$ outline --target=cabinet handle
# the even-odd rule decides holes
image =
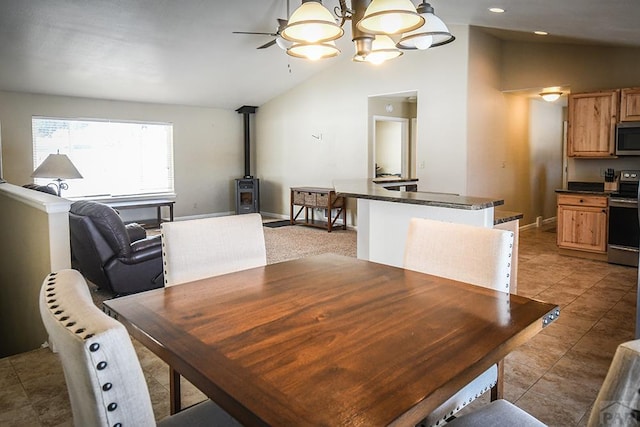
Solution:
[[[602,209],[602,213],[607,213],[606,209]]]
[[[585,200],[581,199],[580,198],[579,203],[584,203],[584,201]]]

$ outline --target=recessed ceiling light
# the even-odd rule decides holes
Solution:
[[[504,9],[496,7],[491,7],[493,8],[489,8],[489,11],[495,13],[504,13],[505,11]]]
[[[534,34],[544,36],[548,35],[548,32],[542,31],[534,31]]]

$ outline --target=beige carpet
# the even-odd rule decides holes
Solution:
[[[352,257],[356,257],[356,232],[351,230],[334,230],[330,233],[323,229],[297,225],[274,228],[263,227],[264,233],[268,264],[325,253],[334,253]],[[108,292],[100,290],[93,283],[89,283],[94,302],[98,307],[102,307],[102,301],[114,297]],[[160,230],[147,230],[148,235],[158,234]]]
[[[356,257],[356,232],[351,230],[334,230],[330,233],[322,229],[298,225],[275,228],[264,227],[265,240],[268,264],[324,253],[334,253],[352,257]]]

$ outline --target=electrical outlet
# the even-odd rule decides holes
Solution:
[[[599,171],[600,177],[604,177],[606,173],[606,168],[600,168]]]

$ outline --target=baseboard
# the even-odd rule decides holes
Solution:
[[[187,220],[200,219],[212,217],[219,217],[233,215],[236,213],[233,211],[229,211],[227,212],[221,212],[217,213],[205,214],[186,216],[174,217],[174,221],[182,221]]]
[[[532,229],[539,228],[537,224],[538,223],[532,223],[530,224],[524,225],[519,227],[520,232],[521,231],[528,230]],[[551,217],[553,218],[544,219],[542,222],[542,226],[553,224],[557,223],[557,217]]]

